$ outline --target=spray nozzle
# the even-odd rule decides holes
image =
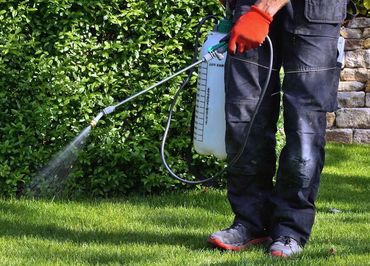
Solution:
[[[113,112],[114,112],[114,111],[116,107],[114,106],[109,106],[105,108],[104,107],[103,111],[100,112],[90,123],[90,124],[92,127],[92,128],[96,127],[96,125],[101,118],[105,115],[107,115]]]

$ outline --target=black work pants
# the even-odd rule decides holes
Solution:
[[[236,164],[231,167],[228,173],[228,197],[237,222],[243,223],[254,235],[287,236],[292,237],[304,245],[308,240],[314,220],[315,212],[315,202],[324,161],[324,154],[326,119],[326,112],[336,110],[336,90],[338,85],[340,69],[336,61],[340,21],[344,18],[345,1],[339,5],[337,0],[320,1],[316,0],[297,1],[291,0],[274,18],[269,35],[274,45],[274,60],[272,76],[243,154]],[[261,93],[267,74],[270,55],[266,41],[260,48],[248,51],[241,55],[229,55],[225,66],[226,104],[226,148],[229,161],[237,154],[245,137],[242,132],[249,123]],[[283,94],[284,129],[286,137],[286,143],[280,155],[278,167],[276,172],[275,138],[281,98],[281,90]],[[235,20],[252,5],[255,1],[241,0],[236,2]],[[286,74],[281,86],[279,74],[281,66]],[[333,6],[338,6],[336,11],[332,12]],[[272,181],[276,173],[276,183]]]

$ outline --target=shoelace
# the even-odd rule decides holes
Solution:
[[[284,243],[285,246],[291,246],[292,240],[292,238],[285,236],[278,238],[277,240],[280,242]]]

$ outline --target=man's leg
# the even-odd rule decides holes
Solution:
[[[271,77],[271,81],[253,125],[246,147],[241,157],[228,171],[227,182],[228,199],[235,215],[234,226],[240,228],[235,231],[233,227],[210,236],[209,242],[223,249],[239,250],[239,246],[246,247],[248,242],[252,240],[263,241],[269,234],[271,210],[269,200],[273,187],[272,181],[275,171],[276,158],[275,151],[275,142],[276,124],[279,113],[280,88],[279,73],[275,70]],[[251,58],[246,57],[251,54],[247,52],[245,55],[230,56],[226,65],[229,80],[226,86],[226,147],[229,163],[236,156],[245,138],[245,129],[248,127],[260,95],[263,84],[267,75],[267,68]],[[233,239],[232,235],[236,235],[240,242],[236,248],[232,248]],[[220,242],[227,242],[227,246],[220,244]],[[262,52],[253,51],[256,55]],[[243,236],[239,237],[239,232],[242,232]],[[260,50],[268,48],[264,46]]]
[[[279,115],[280,89],[279,69],[281,61],[277,52],[274,59],[274,68],[268,88],[252,128],[245,150],[236,164],[229,169],[227,180],[228,199],[235,214],[234,226],[242,225],[245,242],[249,239],[258,239],[269,235],[271,210],[269,202],[273,186],[272,181],[275,171],[276,160],[275,149],[275,137],[277,120]],[[241,55],[229,55],[225,67],[226,103],[225,107],[226,115],[226,148],[229,162],[233,160],[245,139],[245,130],[249,125],[268,73],[268,68],[270,56],[268,45],[266,41],[260,48],[248,51]],[[279,52],[278,37],[278,25],[276,20],[271,27],[270,36],[274,43],[274,50]],[[238,1],[235,12],[238,16],[247,11],[249,6],[254,1]],[[238,235],[233,227],[211,235],[210,239],[219,238],[224,235],[228,238],[233,234]]]
[[[285,76],[283,86],[284,123],[286,138],[286,144],[281,153],[275,188],[272,202],[274,206],[272,236],[275,240],[286,236],[298,242],[300,246],[304,246],[310,236],[315,214],[315,201],[319,184],[320,176],[324,162],[324,154],[326,119],[326,111],[333,111],[336,107],[336,93],[339,77],[339,70],[336,64],[337,37],[308,36],[286,33],[284,41],[284,62]],[[286,240],[281,240],[278,244],[282,244]],[[280,253],[284,255],[291,255]]]
[[[274,208],[272,230],[272,236],[274,240],[269,251],[271,255],[287,257],[300,252],[310,236],[315,214],[315,201],[319,185],[320,176],[324,162],[324,154],[326,119],[326,112],[331,112],[337,109],[336,97],[340,70],[336,61],[337,53],[337,43],[341,23],[346,15],[347,0],[311,0],[309,1],[290,1],[280,12],[284,18],[282,40],[283,63],[285,74],[283,85],[284,124],[286,136],[286,144],[280,156],[278,173],[272,201]]]
[[[279,113],[280,88],[279,73],[274,71],[271,81],[253,125],[246,147],[242,155],[235,165],[231,166],[228,172],[227,183],[228,198],[235,215],[235,222],[243,224],[257,234],[263,234],[269,227],[270,219],[269,215],[270,211],[268,202],[273,187],[272,178],[275,173],[276,158],[275,151],[275,143],[276,125]],[[259,98],[263,84],[267,75],[267,69],[253,64],[251,58],[247,58],[240,55],[230,57],[228,72],[230,76],[230,80],[226,87],[226,120],[227,124],[226,135],[226,144],[229,162],[233,160],[245,139],[245,130],[249,124]]]

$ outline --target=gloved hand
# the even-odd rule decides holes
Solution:
[[[272,21],[272,17],[267,13],[261,10],[253,5],[245,14],[240,17],[234,26],[231,31],[231,35],[228,48],[230,53],[234,55],[236,48],[238,53],[242,53],[247,50],[258,47],[261,43],[262,44],[268,34],[269,30],[269,26]]]

